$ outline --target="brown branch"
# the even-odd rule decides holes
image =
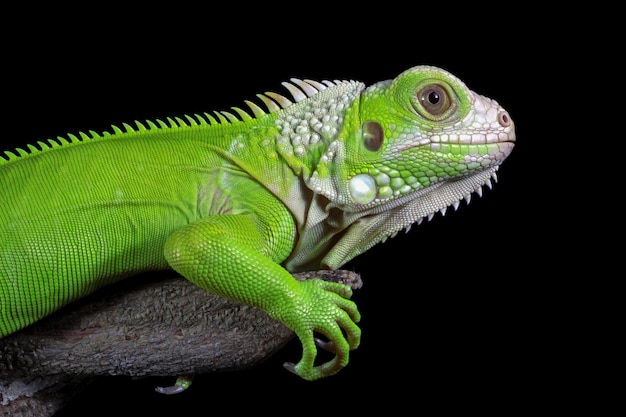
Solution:
[[[65,404],[76,388],[94,376],[113,375],[140,376],[173,376],[248,368],[257,365],[284,346],[294,335],[292,331],[260,310],[210,294],[180,277],[150,275],[111,286],[52,315],[19,332],[0,340],[0,410],[9,415],[51,415]],[[298,279],[320,278],[345,283],[359,289],[361,284],[360,275],[347,271],[317,271],[294,275]]]

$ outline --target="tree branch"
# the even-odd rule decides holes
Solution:
[[[207,292],[178,276],[159,276],[155,273],[110,286],[53,314],[21,331],[0,340],[0,410],[9,415],[49,416],[64,406],[74,392],[92,377],[107,375],[146,376],[173,376],[250,368],[268,358],[294,337],[294,333],[284,325],[272,319],[259,309],[225,299]],[[293,275],[298,279],[309,279],[315,277],[347,284],[356,289],[361,286],[360,275],[347,271],[316,271]]]

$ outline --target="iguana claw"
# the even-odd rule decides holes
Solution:
[[[314,338],[315,342],[316,345],[321,348],[327,351],[332,353],[336,353],[336,351],[334,347],[334,344],[330,341],[323,341],[322,339],[318,338]]]
[[[295,369],[295,364],[291,362],[285,362],[284,364],[283,362],[283,367],[290,372],[297,375],[297,373]]]

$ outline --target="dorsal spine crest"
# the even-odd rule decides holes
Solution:
[[[67,138],[59,136],[55,139],[48,139],[47,142],[37,141],[38,147],[26,144],[28,151],[18,147],[12,151],[4,151],[5,157],[0,157],[0,165],[55,149],[98,140],[109,139],[123,135],[158,130],[189,128],[194,128],[200,126],[209,126],[228,125],[249,122],[263,117],[269,114],[278,112],[291,106],[296,103],[311,97],[328,88],[339,84],[352,83],[353,81],[340,80],[319,82],[307,79],[303,80],[291,77],[290,82],[283,82],[282,84],[292,96],[293,101],[282,95],[272,92],[256,95],[268,109],[264,110],[252,101],[247,100],[243,101],[249,108],[252,114],[238,107],[230,107],[234,113],[227,111],[215,111],[213,116],[207,113],[193,115],[195,119],[187,114],[183,116],[186,120],[180,117],[166,118],[167,123],[161,119],[147,120],[143,122],[135,121],[136,128],[127,123],[122,123],[123,129],[115,125],[111,125],[112,134],[107,131],[100,133],[91,130],[87,134],[79,131],[77,136],[68,132]]]

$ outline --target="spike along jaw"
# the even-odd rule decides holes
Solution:
[[[368,236],[372,240],[381,240],[392,234],[452,205],[456,208],[462,199],[468,200],[472,192],[479,192],[485,183],[490,186],[498,167],[511,152],[515,141],[514,124],[506,111],[495,101],[472,92],[458,78],[439,68],[420,66],[405,71],[396,78],[373,85],[365,90],[360,99],[358,129],[343,140],[342,162],[334,165],[337,172],[329,178],[340,178],[333,185],[337,191],[336,196],[329,196],[341,210],[374,214],[380,218],[369,227],[378,230],[377,236]]]

